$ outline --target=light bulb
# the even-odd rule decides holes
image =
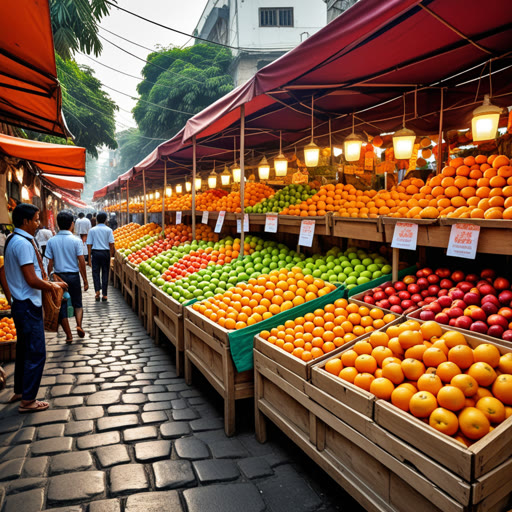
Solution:
[[[490,140],[495,138],[497,133],[500,115],[502,110],[501,108],[490,103],[489,95],[485,95],[483,104],[475,109],[474,108],[472,122],[472,136],[474,142]]]

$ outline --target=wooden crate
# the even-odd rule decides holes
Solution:
[[[155,325],[155,340],[157,345],[160,345],[162,333],[168,339],[175,348],[176,364],[176,370],[177,376],[183,375],[183,363],[185,343],[184,338],[183,305],[161,290],[161,289],[155,290],[152,298],[153,306],[153,321]]]
[[[464,512],[465,508],[410,466],[397,459],[313,400],[305,393],[311,385],[295,374],[259,352],[254,350],[255,372],[255,426],[257,439],[263,443],[266,439],[266,418],[270,419],[297,445],[363,506],[370,511],[410,511],[414,502],[414,510]],[[373,422],[367,417],[346,409],[349,419],[356,422],[362,432],[370,430]]]
[[[385,242],[384,233],[380,218],[362,219],[364,218],[349,218],[337,216],[332,216],[333,227],[332,232],[333,236],[350,239],[374,241],[383,243]]]
[[[8,362],[16,360],[16,350],[17,340],[12,340],[8,341],[0,342],[0,362]]]
[[[114,287],[119,288],[122,292],[123,274],[123,256],[116,250],[114,257],[112,276],[113,282]]]
[[[147,328],[148,316],[148,301],[151,299],[148,296],[147,289],[149,280],[147,279],[145,275],[139,272],[137,277],[138,283],[138,316],[142,323],[145,328]]]
[[[329,236],[331,233],[331,229],[332,215],[329,213],[324,216],[312,216],[300,217],[289,215],[278,215],[278,231],[281,231],[294,234],[299,234],[302,220],[315,220],[315,235]]]
[[[367,292],[372,289],[370,289],[360,293],[350,296],[350,301],[354,302],[360,306],[365,306],[370,308],[377,307],[379,306],[372,305],[364,302],[364,297],[369,293]],[[397,315],[397,313],[395,313],[390,310],[385,308],[379,307],[379,309],[381,309],[387,313],[391,313]]]
[[[129,263],[124,263],[123,281],[122,292],[126,302],[130,304],[133,310],[135,311],[137,303],[137,288],[136,284],[138,280],[138,271]]]
[[[237,372],[233,362],[228,344],[214,336],[214,332],[208,323],[214,324],[197,313],[190,307],[184,307],[184,331],[185,349],[184,356],[185,380],[190,385],[192,380],[192,364],[201,372],[224,399],[224,414],[225,432],[229,437],[235,433],[235,400],[254,397],[254,379],[252,370],[241,372]],[[228,331],[224,329],[226,340]],[[201,322],[204,318],[207,322]],[[219,325],[213,324],[220,329]]]

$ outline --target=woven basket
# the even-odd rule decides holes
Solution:
[[[17,340],[12,340],[10,341],[0,342],[0,362],[9,362],[15,360],[16,356],[16,350]]]
[[[43,290],[42,299],[44,314],[44,327],[45,331],[52,332],[58,332],[58,318],[64,292],[62,288],[58,288],[56,293],[57,297],[50,291]]]

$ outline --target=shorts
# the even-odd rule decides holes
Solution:
[[[61,273],[55,272],[58,277],[59,277],[68,284],[68,292],[71,298],[72,305],[74,309],[82,308],[82,294],[81,281],[79,272],[73,273],[67,273],[65,272]]]

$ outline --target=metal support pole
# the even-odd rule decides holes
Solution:
[[[245,237],[244,230],[244,224],[245,206],[244,202],[245,184],[245,160],[244,156],[245,146],[245,105],[241,105],[240,109],[240,167],[241,171],[240,182],[240,192],[241,212],[242,216],[241,225],[241,241],[240,245],[241,247],[239,255],[240,258],[243,258],[244,254],[244,241]]]
[[[120,184],[119,195],[119,225],[122,226],[122,187]]]
[[[129,204],[129,178],[127,181],[127,224],[130,223],[130,219]]]
[[[163,185],[162,202],[162,233],[164,232],[165,228],[165,197],[167,185],[167,160],[165,160],[164,163],[164,181]]]
[[[196,168],[197,164],[196,151],[197,148],[196,143],[196,136],[194,135],[192,139],[193,147],[193,157],[192,180],[192,238],[194,241],[196,238],[196,188],[195,184],[196,176]]]
[[[144,212],[144,224],[147,224],[147,211],[146,192],[146,186],[145,173],[145,169],[143,169],[143,192]]]
[[[443,117],[444,95],[444,90],[445,89],[441,88],[440,114],[439,125],[439,137],[438,142],[439,148],[437,160],[437,169],[436,174],[440,174],[442,167],[442,151],[443,129]]]

